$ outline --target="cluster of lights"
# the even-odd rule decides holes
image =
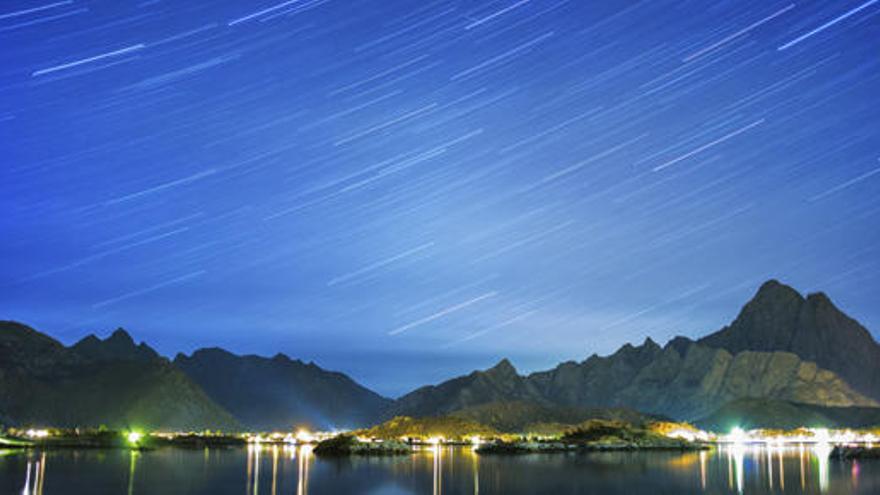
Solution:
[[[432,436],[427,438],[421,437],[401,436],[399,441],[406,443],[419,443],[434,446],[442,445],[448,441],[442,436]],[[467,437],[466,442],[472,445],[478,446],[486,442],[478,434],[473,436]],[[358,437],[361,442],[381,442],[381,439],[369,439]]]
[[[45,438],[49,436],[48,430],[42,429],[28,429],[25,433],[27,437],[32,438],[40,439]]]
[[[861,433],[850,430],[831,430],[824,428],[811,428],[802,430],[800,434],[783,436],[773,433],[769,433],[762,430],[745,431],[738,427],[732,429],[730,433],[720,438],[721,442],[739,445],[744,444],[765,444],[779,446],[786,444],[802,444],[806,443],[825,444],[866,444],[870,445],[880,441],[880,437],[871,433]]]
[[[742,445],[747,444],[764,444],[774,446],[781,446],[787,444],[874,444],[880,442],[880,437],[870,432],[857,432],[849,429],[841,430],[831,430],[824,428],[802,428],[792,433],[781,435],[778,430],[763,430],[759,429],[746,431],[739,427],[735,427],[727,435],[720,435],[693,428],[682,427],[672,429],[663,433],[666,437],[686,440],[690,442],[716,442],[726,444]]]
[[[667,437],[675,439],[681,439],[690,442],[700,441],[701,442],[709,442],[714,439],[714,435],[702,430],[695,430],[683,428],[677,428],[665,433]]]
[[[274,444],[283,443],[293,445],[306,445],[321,441],[330,438],[341,433],[336,431],[330,432],[310,432],[304,429],[299,429],[296,433],[284,432],[274,432],[266,434],[250,434],[245,436],[247,442],[256,444],[267,443]]]
[[[303,429],[299,429],[296,434],[296,439],[297,443],[311,443],[315,441],[315,436],[309,432]]]

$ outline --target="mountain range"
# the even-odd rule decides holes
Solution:
[[[144,343],[136,344],[126,331],[119,329],[103,340],[91,335],[68,347],[46,335],[19,323],[0,321],[0,421],[7,425],[131,428],[190,430],[289,429],[299,425],[320,428],[357,426],[368,423],[387,407],[389,401],[359,385],[343,374],[324,370],[313,364],[292,360],[281,354],[274,357],[238,356],[219,349],[201,349],[190,356],[178,355],[173,362],[161,356]]]
[[[627,344],[610,356],[591,356],[582,362],[565,362],[550,370],[521,376],[506,359],[491,368],[431,386],[422,387],[398,399],[390,414],[419,416],[432,413],[448,413],[461,408],[499,401],[518,401],[584,407],[623,407],[683,420],[696,420],[708,415],[729,402],[741,399],[771,399],[799,404],[833,407],[877,407],[880,394],[874,387],[880,374],[880,347],[864,327],[838,310],[824,294],[810,294],[805,298],[791,288],[772,279],[762,285],[730,326],[697,341],[678,336],[662,347],[650,339],[638,346]]]
[[[145,343],[138,344],[121,328],[104,340],[91,335],[69,347],[21,323],[0,322],[0,422],[23,425],[142,427],[180,429],[287,429],[300,425],[323,429],[367,426],[397,416],[444,416],[489,424],[502,431],[534,424],[579,422],[589,417],[642,420],[647,417],[665,417],[715,426],[732,419],[780,424],[786,421],[821,421],[838,424],[880,422],[880,346],[863,326],[837,309],[824,293],[804,295],[774,279],[763,284],[731,324],[696,341],[678,336],[662,346],[648,338],[638,346],[627,344],[609,356],[593,355],[580,362],[565,362],[549,370],[521,375],[506,358],[490,368],[417,389],[393,401],[376,394],[345,375],[278,354],[274,357],[240,356],[218,348],[199,349],[190,355],[179,354],[172,360],[162,357]]]
[[[171,363],[144,344],[136,345],[126,332],[118,330],[105,340],[90,336],[69,347],[24,325],[11,322],[0,322],[0,416],[6,424],[43,425],[66,427],[105,425],[114,428],[140,427],[185,429],[200,428],[235,429],[241,426],[235,418],[209,398],[204,391]]]

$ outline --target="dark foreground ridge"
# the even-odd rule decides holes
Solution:
[[[104,340],[90,336],[68,348],[59,342],[24,325],[12,322],[0,322],[0,415],[7,424],[29,424],[62,427],[96,426],[103,425],[113,428],[128,428],[135,426],[146,428],[204,429],[234,429],[242,427],[235,418],[211,400],[203,391],[171,363],[144,344],[136,345],[127,333],[120,329]]]
[[[282,353],[270,358],[249,355],[238,356],[219,348],[199,349],[190,356],[178,354],[173,363],[192,380],[204,389],[212,399],[231,413],[249,428],[263,430],[289,428],[294,425],[307,426],[313,429],[328,429],[350,428],[372,423],[392,402],[360,385],[344,374],[325,370],[314,364],[291,359]]]

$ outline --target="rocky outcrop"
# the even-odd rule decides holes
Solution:
[[[810,294],[804,297],[792,288],[772,279],[762,285],[752,300],[744,306],[735,320],[728,326],[697,341],[707,346],[725,349],[734,354],[744,351],[781,351],[793,353],[804,360],[816,363],[819,367],[837,374],[856,390],[876,400],[880,400],[880,346],[863,326],[839,310],[824,293]]]
[[[665,415],[679,419],[694,419],[708,414],[732,399],[761,397],[828,406],[877,406],[876,402],[855,391],[837,375],[791,353],[746,351],[733,355],[723,349],[715,349],[692,342],[685,346],[679,341],[661,348],[650,340],[638,348],[626,347],[606,358],[593,356],[582,363],[565,363],[552,370],[531,375],[526,380],[534,384],[544,397],[560,404],[584,407],[626,407],[649,413]]]
[[[538,390],[541,397],[553,403],[572,405],[607,406],[613,405],[616,394],[631,383],[643,369],[655,361],[663,352],[662,348],[649,338],[640,346],[625,345],[612,355],[607,357],[591,356],[585,362],[577,363],[572,361],[564,363],[549,371],[534,373],[528,377],[528,381]]]
[[[615,397],[613,404],[690,420],[703,416],[729,401],[741,398],[772,398],[794,402],[832,406],[877,406],[876,402],[856,392],[843,380],[833,373],[819,368],[815,363],[803,361],[794,354],[779,352],[772,353],[747,351],[732,355],[726,351],[693,344],[682,357],[672,347],[667,347],[659,359],[644,369],[635,380]]]

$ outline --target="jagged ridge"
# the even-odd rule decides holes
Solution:
[[[498,401],[529,401],[537,404],[582,407],[623,407],[690,420],[705,416],[729,401],[746,398],[764,398],[823,406],[846,407],[853,406],[874,407],[878,405],[873,395],[859,392],[870,388],[880,368],[880,356],[872,361],[877,344],[863,327],[837,310],[825,295],[816,294],[803,298],[796,291],[773,280],[763,285],[730,326],[696,342],[678,336],[662,347],[649,338],[640,347],[627,344],[608,357],[594,355],[582,362],[565,362],[551,370],[520,376],[506,359],[487,371],[480,371],[433,386],[423,387],[402,397],[395,406],[394,413],[404,415],[439,414]],[[846,360],[852,355],[856,355],[856,365]],[[850,380],[861,385],[861,390],[849,385]],[[835,368],[827,370],[819,362]]]
[[[124,330],[118,330],[105,341],[91,335],[69,348],[29,327],[13,322],[0,322],[0,410],[7,421],[25,425],[80,426],[139,427],[185,429],[197,428],[236,429],[239,425],[234,418],[208,398],[200,388],[174,367],[171,363],[144,344],[137,346]]]
[[[173,363],[205,390],[211,398],[228,410],[250,428],[265,429],[289,429],[297,425],[328,429],[348,428],[372,424],[392,402],[360,385],[344,374],[325,370],[314,364],[291,359],[282,353],[270,358],[249,355],[239,356],[218,348],[196,350],[190,357],[179,353]]]

